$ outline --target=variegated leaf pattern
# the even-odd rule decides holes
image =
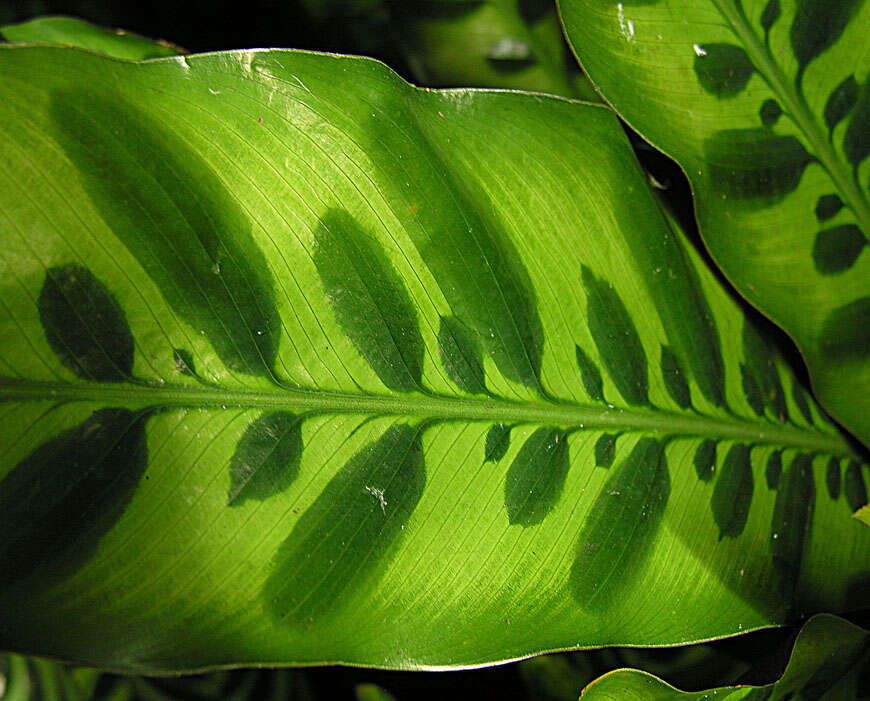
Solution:
[[[521,93],[417,90],[374,61],[283,51],[235,52],[128,63],[65,47],[0,46],[0,283],[0,647],[136,671],[165,672],[221,665],[342,662],[404,668],[476,665],[552,649],[615,643],[660,644],[705,639],[777,623],[821,609],[841,610],[869,603],[870,531],[848,516],[866,499],[867,469],[657,206],[615,116],[605,108]]]
[[[713,257],[739,292],[793,337],[807,362],[814,388],[823,405],[865,443],[870,443],[870,144],[870,57],[866,38],[870,30],[870,3],[854,0],[560,0],[563,23],[577,57],[602,94],[637,131],[680,163],[693,186],[701,234]]]

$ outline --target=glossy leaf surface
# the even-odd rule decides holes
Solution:
[[[870,4],[851,0],[559,0],[566,33],[582,66],[606,99],[646,139],[678,161],[692,183],[701,233],[715,260],[739,292],[792,336],[807,362],[815,391],[823,405],[865,443],[870,442],[870,163],[870,55],[866,49],[870,23]]]
[[[7,46],[0,51],[0,221],[0,376],[0,647],[140,671],[192,670],[216,665],[344,662],[404,668],[476,665],[576,645],[677,643],[736,633],[812,612],[867,605],[870,532],[850,517],[868,471],[659,210],[616,119],[608,109],[533,94],[415,90],[377,62],[288,51],[235,52],[130,63],[65,48]],[[762,476],[773,454],[782,459],[781,477],[770,487]],[[823,487],[832,463],[844,486],[834,494]]]
[[[748,686],[738,685],[695,692],[684,692],[645,672],[631,669],[616,670],[603,676],[584,689],[580,699],[591,701],[675,701],[695,699],[725,698],[735,701],[741,700],[774,701],[792,699],[823,699],[833,701],[855,701],[866,697],[867,685],[870,673],[870,634],[864,629],[834,616],[823,614],[811,619],[803,628],[796,639],[786,670],[780,679],[768,686]]]

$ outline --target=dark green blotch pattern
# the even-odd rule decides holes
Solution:
[[[833,457],[829,459],[826,468],[826,485],[829,497],[833,500],[837,500],[840,496],[841,484],[841,468],[839,459]]]
[[[529,24],[533,24],[537,22],[547,15],[553,12],[555,8],[553,4],[550,0],[518,0],[518,9],[524,22]]]
[[[726,196],[748,201],[747,204],[762,207],[779,200],[797,188],[806,167],[813,159],[800,142],[793,136],[778,136],[763,128],[723,130],[716,132],[704,141],[705,157],[709,164],[709,177],[716,188]]]
[[[661,523],[670,493],[670,479],[662,444],[654,439],[645,437],[640,439],[627,457],[613,470],[585,520],[577,543],[577,555],[572,567],[570,578],[574,596],[583,609],[599,612],[609,610],[619,599],[619,594],[627,587],[638,580]]]
[[[742,534],[746,524],[753,494],[754,485],[751,462],[751,452],[748,446],[741,444],[735,444],[728,450],[714,488],[711,504],[714,519],[719,529],[719,539],[726,537],[735,538]]]
[[[424,343],[418,327],[414,305],[403,283],[380,244],[363,230],[346,211],[333,209],[324,215],[315,233],[314,262],[339,324],[357,350],[388,388],[402,392],[419,391],[423,367]]]
[[[403,528],[423,494],[426,478],[420,429],[404,424],[390,426],[380,438],[358,451],[330,481],[314,502],[302,515],[274,558],[272,571],[262,592],[268,610],[281,622],[289,626],[303,627],[331,613],[347,600],[347,594],[354,586],[375,573],[405,532]]]
[[[850,21],[855,10],[864,0],[798,0],[793,23],[790,32],[791,44],[799,65],[797,80],[799,86],[801,82],[803,74],[808,64],[836,43]]]
[[[549,427],[540,427],[533,432],[516,455],[506,475],[504,501],[510,524],[528,527],[542,522],[556,504],[562,492],[569,467],[569,457],[566,433],[561,429]]]
[[[779,579],[779,586],[784,595],[791,599],[799,576],[803,556],[811,535],[812,518],[814,511],[816,490],[812,466],[812,456],[803,453],[795,456],[788,469],[784,473],[776,496],[769,540],[773,565]]]
[[[759,416],[764,416],[764,402],[760,388],[752,373],[746,364],[740,364],[742,388],[747,401],[754,412]]]
[[[765,478],[768,489],[773,490],[778,487],[781,478],[783,466],[782,459],[782,450],[777,450],[768,457],[765,470]]]
[[[691,406],[691,398],[689,386],[684,375],[678,359],[669,347],[663,346],[661,352],[661,370],[667,392],[679,407],[685,409]]]
[[[252,238],[250,218],[207,163],[180,136],[122,100],[115,92],[107,99],[90,90],[53,93],[51,107],[57,130],[57,139],[81,175],[86,188],[107,224],[136,259],[178,316],[205,335],[229,370],[270,377],[280,339],[281,326],[274,296],[272,277],[264,255]]]
[[[693,459],[693,463],[698,479],[704,482],[709,482],[713,477],[715,473],[717,456],[717,445],[716,441],[710,439],[706,439],[701,442],[696,451]]]
[[[71,574],[90,558],[104,535],[109,532],[124,512],[147,466],[146,414],[112,408],[95,411],[87,420],[43,443],[11,470],[0,484],[0,587],[33,582],[30,578],[38,576],[41,583]]]
[[[509,448],[511,427],[503,423],[493,424],[487,433],[485,441],[485,462],[498,462],[503,458]]]
[[[196,377],[198,376],[195,367],[193,356],[187,350],[178,348],[173,348],[173,358],[176,370],[181,374]]]
[[[779,0],[769,0],[762,13],[760,20],[765,33],[765,39],[767,40],[770,30],[775,23],[779,18],[781,13],[781,9]]]
[[[230,484],[227,501],[228,505],[237,506],[249,499],[261,501],[285,490],[296,478],[302,451],[301,418],[290,412],[278,411],[262,415],[250,424],[242,436],[230,461]]]
[[[726,43],[701,44],[700,48],[704,53],[695,57],[693,67],[700,84],[705,91],[721,98],[728,98],[736,95],[745,88],[754,71],[753,64],[744,50],[738,46]]]
[[[856,511],[868,503],[868,499],[866,487],[860,463],[856,461],[851,460],[845,469],[843,475],[843,492],[849,507],[852,512]]]
[[[49,268],[37,301],[39,316],[47,341],[63,365],[82,379],[107,382],[118,382],[131,379],[134,356],[134,341],[123,311],[111,293],[87,268],[76,264]]]
[[[600,467],[609,468],[615,460],[617,434],[604,433],[598,439],[594,447],[595,459],[596,466]]]
[[[859,93],[859,86],[855,79],[854,75],[850,75],[835,88],[830,95],[826,103],[824,110],[824,116],[826,124],[830,133],[832,133],[835,126],[846,117],[846,116],[854,107],[857,102]]]
[[[764,405],[768,407],[775,418],[780,421],[786,421],[789,417],[785,394],[774,359],[774,355],[770,345],[759,330],[747,319],[744,325],[743,336],[743,348],[746,359],[747,372],[753,377],[758,387]]]
[[[759,110],[759,116],[763,125],[767,127],[773,126],[778,120],[782,114],[782,109],[777,101],[772,99],[767,99],[762,104]]]
[[[866,83],[862,88],[860,96],[852,115],[843,138],[843,149],[856,174],[859,165],[870,153],[870,89]]]
[[[839,226],[823,230],[817,233],[814,244],[812,254],[816,270],[823,275],[831,275],[841,273],[852,267],[866,245],[867,241],[859,227],[854,224],[844,224]]]
[[[588,267],[582,266],[582,278],[587,296],[588,327],[603,363],[622,397],[629,403],[635,405],[648,405],[648,385],[647,360],[639,335],[626,307],[613,287],[595,276]]]
[[[823,222],[835,216],[843,207],[843,203],[839,196],[835,194],[822,195],[817,202],[815,209],[815,214],[818,221]]]
[[[829,361],[840,362],[863,359],[870,356],[870,296],[865,296],[838,308],[831,312],[823,324],[819,339],[820,349]]]
[[[792,398],[794,402],[805,421],[809,424],[813,424],[813,418],[806,393],[799,383],[793,378],[792,385]]]
[[[486,394],[484,369],[475,337],[459,321],[452,317],[441,317],[438,338],[438,342],[441,361],[450,378],[464,391],[473,394]]]
[[[588,395],[594,400],[603,401],[603,382],[601,374],[598,368],[581,347],[577,344],[575,347],[577,363],[581,374],[581,380]]]

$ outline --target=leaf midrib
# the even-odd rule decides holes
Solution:
[[[405,416],[434,420],[458,420],[509,423],[531,423],[561,426],[573,429],[602,429],[624,431],[644,431],[664,437],[681,436],[737,440],[748,443],[783,446],[853,457],[848,445],[839,437],[793,426],[669,411],[638,408],[625,409],[607,406],[588,406],[566,402],[559,404],[486,399],[409,395],[405,396],[355,395],[332,392],[299,390],[258,390],[141,385],[89,385],[58,382],[14,382],[0,386],[0,401],[52,401],[59,402],[88,401],[134,409],[151,407],[172,408],[241,408],[286,410],[301,413],[331,413]]]
[[[837,155],[803,97],[799,94],[749,23],[743,11],[738,9],[731,0],[714,0],[715,6],[730,25],[732,30],[746,49],[756,67],[771,88],[780,98],[786,107],[785,112],[790,115],[810,144],[819,162],[829,175],[842,196],[843,201],[849,206],[863,231],[870,231],[870,205],[852,178],[851,171]]]

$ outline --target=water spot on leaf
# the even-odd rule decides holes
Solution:
[[[613,287],[596,277],[588,267],[582,266],[582,278],[587,294],[588,327],[602,361],[619,392],[628,403],[635,405],[648,405],[648,384],[646,355],[635,325],[621,299]]]
[[[704,141],[705,156],[710,165],[708,171],[713,184],[723,195],[747,201],[757,206],[766,206],[781,199],[797,187],[806,167],[813,159],[801,143],[793,136],[774,135],[767,128],[719,130]]]
[[[114,297],[98,279],[87,268],[77,265],[67,265],[48,269],[37,303],[38,312],[48,343],[63,365],[83,379],[96,381],[117,382],[131,379],[134,356],[134,341],[123,311]]]
[[[301,516],[273,559],[273,569],[261,593],[267,608],[282,623],[292,626],[305,626],[331,613],[347,599],[347,592],[381,567],[390,550],[400,539],[405,531],[404,526],[421,498],[426,480],[420,429],[402,424],[390,426],[379,439],[358,451],[330,481],[312,504]],[[384,498],[383,509],[379,499],[373,498],[368,488],[380,490]]]
[[[839,498],[841,486],[841,468],[839,458],[831,457],[827,464],[826,471],[826,485],[829,496],[833,501]]]
[[[603,383],[601,374],[598,368],[578,344],[575,348],[577,362],[581,375],[581,380],[588,395],[594,400],[603,401]]]
[[[369,236],[349,214],[342,210],[330,210],[323,217],[315,233],[314,261],[337,320],[356,348],[387,387],[396,391],[409,392],[420,388],[423,363],[424,343],[418,327],[414,305],[402,281],[379,242]]]
[[[744,49],[734,44],[722,43],[710,43],[712,44],[695,45],[695,57],[693,67],[700,84],[705,91],[721,98],[729,98],[735,96],[745,88],[754,71],[753,65]]]
[[[830,95],[826,103],[824,110],[824,116],[829,132],[833,132],[834,127],[852,110],[857,102],[859,91],[859,87],[855,79],[854,75],[850,75],[835,88]]]
[[[777,101],[772,99],[767,99],[762,104],[759,111],[759,116],[761,121],[764,126],[769,127],[774,125],[782,114],[782,109]]]
[[[793,459],[788,470],[784,474],[776,496],[769,540],[773,564],[779,578],[779,587],[788,600],[792,597],[799,575],[804,553],[810,539],[812,520],[815,503],[815,486],[812,465],[812,456],[801,453]]]
[[[10,471],[0,483],[0,560],[0,587],[24,582],[37,573],[41,581],[71,574],[89,559],[101,540],[122,516],[147,466],[146,413],[111,408],[98,410],[82,423],[43,443]]]
[[[230,461],[230,484],[227,503],[232,506],[239,506],[248,499],[262,501],[286,489],[296,478],[302,450],[301,418],[290,412],[278,411],[264,414],[251,423],[242,436]]]
[[[615,458],[617,434],[613,434],[605,433],[600,436],[596,442],[594,449],[596,466],[600,467],[609,468],[612,464]]]
[[[838,308],[831,312],[823,324],[819,339],[820,348],[828,360],[840,362],[852,360],[859,360],[870,356],[870,296],[865,296]]]
[[[528,438],[514,459],[507,473],[505,483],[505,504],[510,524],[519,524],[526,527],[541,523],[556,504],[561,494],[569,467],[568,447],[565,432],[560,429],[548,427],[540,427]]]
[[[768,489],[772,490],[777,489],[781,476],[783,467],[782,460],[782,450],[776,450],[768,458],[765,470],[765,478]]]
[[[441,317],[438,338],[439,352],[442,363],[450,378],[463,390],[471,394],[486,394],[483,365],[476,339],[455,317]]]
[[[816,269],[820,274],[831,275],[843,272],[852,267],[864,248],[867,244],[867,240],[858,226],[854,224],[844,224],[839,226],[823,230],[817,233],[814,244],[812,254]]]
[[[720,532],[719,536],[720,540],[725,537],[735,538],[742,534],[746,524],[753,494],[754,484],[751,463],[751,452],[748,446],[741,444],[735,444],[728,450],[714,488],[711,505],[713,515]]]
[[[868,499],[866,487],[860,463],[852,459],[845,469],[843,475],[843,492],[850,509],[853,513],[868,503]]]
[[[487,434],[485,442],[485,462],[498,462],[503,458],[509,448],[511,427],[502,423],[492,425]]]
[[[815,214],[818,221],[825,221],[835,216],[843,208],[843,203],[839,196],[835,194],[828,194],[820,197],[817,202],[815,209]]]
[[[670,478],[662,444],[651,438],[644,437],[640,439],[627,457],[613,470],[587,516],[578,539],[577,552],[570,577],[575,598],[584,609],[602,612],[612,607],[626,586],[637,581],[657,535],[670,493]]]
[[[709,439],[705,439],[700,444],[694,455],[693,462],[698,479],[704,482],[709,482],[714,476],[716,467],[717,451],[717,445],[716,441]]]
[[[680,366],[679,361],[670,348],[663,346],[661,352],[661,370],[667,392],[679,407],[685,409],[691,406],[691,397],[689,387],[684,375]]]

